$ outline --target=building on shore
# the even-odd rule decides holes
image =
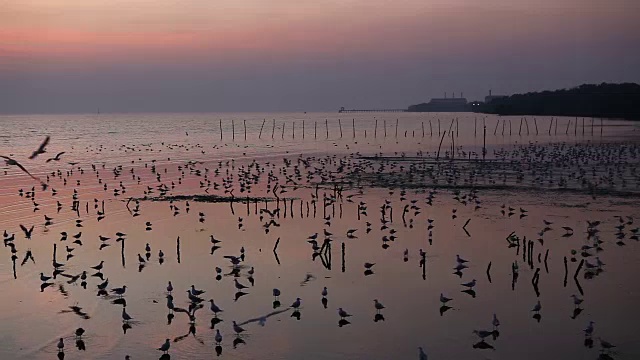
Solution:
[[[487,96],[485,96],[485,100],[484,103],[487,104],[494,100],[499,99],[505,98],[507,96],[501,95],[492,95],[492,90],[489,90],[489,95]]]
[[[454,93],[453,97],[447,97],[445,92],[445,98],[433,98],[427,103],[423,103],[409,106],[408,111],[411,112],[467,112],[471,111],[471,106],[463,96],[456,98]]]

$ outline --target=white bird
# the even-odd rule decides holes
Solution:
[[[220,344],[222,341],[222,335],[220,333],[219,329],[216,329],[216,334],[214,340],[215,338],[216,344]]]
[[[234,320],[233,322],[233,329],[236,334],[239,334],[245,331],[245,329],[244,329],[238,325],[237,324]]]
[[[324,287],[321,294],[322,294],[323,297],[326,297],[328,294],[327,287]]]
[[[123,306],[122,313],[122,318],[124,322],[127,322],[133,319],[126,311],[124,307]]]
[[[160,348],[156,349],[162,351],[163,353],[167,353],[170,348],[170,339],[166,339],[165,341]]]
[[[419,349],[419,360],[429,360],[427,359],[427,355],[424,351],[422,347],[417,348]]]

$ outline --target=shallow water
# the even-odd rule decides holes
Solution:
[[[173,281],[175,307],[188,308],[187,290],[192,284],[224,310],[215,326],[223,336],[221,359],[418,359],[418,346],[423,346],[431,359],[578,359],[599,358],[599,336],[616,345],[612,358],[631,359],[640,356],[640,340],[634,333],[640,289],[633,277],[640,267],[637,241],[630,238],[638,223],[625,224],[638,217],[638,125],[622,121],[595,121],[558,118],[557,134],[549,118],[537,118],[538,135],[530,116],[520,131],[520,117],[498,117],[473,114],[134,114],[1,116],[0,154],[10,155],[43,180],[49,174],[49,189],[43,193],[34,181],[14,167],[3,166],[0,175],[0,229],[15,234],[16,265],[7,246],[0,256],[0,283],[5,295],[0,317],[0,358],[56,358],[58,338],[65,338],[65,359],[160,358],[158,348],[167,337],[172,340],[170,355],[173,359],[211,358],[216,356],[209,304],[196,311],[195,334],[191,334],[188,315],[177,312],[169,325],[166,303],[166,281]],[[160,196],[158,185],[174,186],[166,195],[214,194],[224,196],[224,177],[237,197],[272,196],[275,182],[287,189],[279,197],[294,198],[293,210],[282,202],[220,203],[189,202],[175,201],[179,214],[175,214],[168,201],[149,201],[142,198]],[[103,260],[110,288],[127,285],[126,310],[134,319],[125,333],[121,317],[122,305],[96,293],[100,280],[88,269]],[[56,261],[64,263],[65,275],[89,271],[86,289],[61,275],[41,291],[40,271],[51,276],[54,243],[57,247]],[[279,313],[269,317],[263,327],[256,322],[247,323],[239,345],[230,323],[241,323],[274,312],[273,287],[281,290]],[[491,319],[495,312],[500,320],[499,336],[487,340],[496,350],[474,349],[479,340],[472,330],[492,330]],[[246,256],[236,279],[250,287],[237,300],[231,264],[224,255],[238,256],[243,246]],[[324,229],[333,233],[330,251],[316,257],[306,239],[316,232],[321,246]],[[587,220],[598,220],[602,252],[591,248],[583,258],[579,247],[595,243],[587,233]],[[265,171],[248,170],[260,180],[242,193],[240,173],[255,159]],[[347,186],[333,204],[323,208],[323,197],[335,195],[333,181],[361,181],[362,189]],[[534,242],[531,264],[523,247],[509,247],[506,238],[511,233]],[[575,273],[582,258],[594,264],[596,255],[606,264],[599,271]],[[47,133],[52,139],[47,152],[34,160],[25,160]],[[271,210],[280,207],[280,216],[266,234],[263,226],[271,217],[255,213],[266,206]],[[589,321],[594,321],[594,348],[585,348],[583,331]],[[522,152],[528,148],[556,154],[536,162]],[[82,326],[86,351],[75,349],[73,331]],[[438,185],[419,177],[409,181],[402,174],[427,172],[438,179]],[[128,197],[140,198],[139,216],[134,217],[126,205]],[[487,163],[482,163],[482,121],[487,126]],[[455,276],[456,254],[470,261],[467,269]],[[39,210],[17,190],[29,191],[34,186]],[[299,321],[288,307],[298,296],[302,301]],[[381,206],[389,201],[387,229],[381,229]],[[137,254],[145,255],[145,244],[152,246],[149,261],[141,269]],[[349,323],[339,327],[338,307],[350,312]],[[32,240],[27,240],[18,224],[35,225]],[[460,284],[477,279],[474,298]],[[543,307],[538,322],[530,311],[539,299]],[[441,315],[440,292],[453,299]],[[571,294],[584,298],[577,317]],[[596,191],[579,183],[584,178],[600,183]],[[79,214],[71,209],[74,188],[80,202]],[[386,155],[387,159],[364,159],[353,153]],[[61,150],[66,152],[60,162],[44,162]],[[223,241],[211,254],[210,234]],[[375,263],[373,275],[364,275],[364,262]],[[401,215],[412,199],[420,210]],[[386,306],[376,321],[375,298]],[[570,159],[581,154],[592,159],[587,165]],[[518,282],[512,283],[512,263],[519,266]],[[420,267],[419,248],[426,251],[426,267]],[[366,202],[367,214],[358,216],[358,202]],[[539,268],[538,297],[531,280]],[[580,169],[591,172],[595,167],[597,176],[576,176]],[[82,231],[82,246],[73,243],[72,235]],[[101,251],[99,235],[112,237]],[[382,237],[397,236],[385,250]],[[473,187],[461,181],[472,173],[475,180]],[[104,199],[105,219],[96,220]],[[346,237],[347,229],[357,229],[354,240]],[[328,287],[326,310],[320,291]],[[30,248],[34,259],[20,264]],[[554,223],[540,236],[545,219]],[[127,192],[113,195],[121,181]],[[573,236],[565,236],[564,225],[574,228]],[[127,234],[124,241],[116,242],[117,231]],[[566,286],[563,258],[569,259]],[[221,267],[224,275],[217,281],[215,267]],[[70,240],[60,241],[62,231],[68,232]],[[554,169],[544,175],[535,167]],[[327,181],[319,187],[321,169]],[[75,248],[67,260],[66,245]],[[626,226],[618,232],[619,215]],[[247,270],[255,268],[252,285]],[[454,141],[442,132],[451,128]],[[44,214],[54,219],[45,227]],[[615,244],[621,231],[624,245]],[[83,219],[82,228],[75,227],[76,219]],[[434,220],[430,236],[427,219]],[[441,139],[439,162],[434,162]],[[158,250],[166,253],[160,265]],[[113,169],[123,165],[116,179]],[[70,310],[77,305],[84,316]],[[318,194],[314,215],[313,196]]]

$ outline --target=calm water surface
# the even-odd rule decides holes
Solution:
[[[0,230],[14,235],[15,263],[10,245],[0,249],[0,283],[4,305],[0,311],[0,358],[56,359],[58,338],[65,338],[65,359],[156,359],[164,339],[171,339],[170,359],[418,359],[418,345],[434,359],[597,359],[600,355],[599,336],[617,346],[605,355],[617,359],[640,359],[640,338],[635,334],[640,298],[638,241],[632,238],[639,225],[638,125],[630,122],[566,118],[531,118],[501,117],[464,114],[253,114],[128,114],[0,116],[0,153],[18,160],[35,175],[50,183],[47,191],[14,167],[0,167]],[[280,202],[280,213],[266,234],[265,226],[272,218],[255,210],[277,208],[277,203],[220,203],[144,200],[145,196],[162,200],[158,185],[167,186],[166,196],[203,194],[272,197],[275,183],[279,197],[293,199],[293,208]],[[207,302],[196,312],[193,326],[187,314],[167,310],[167,281],[172,281],[175,307],[189,308],[188,290],[192,284],[224,310],[215,324]],[[109,280],[109,289],[126,285],[126,311],[135,320],[122,324],[122,300],[99,294],[93,268],[104,260],[103,278]],[[480,340],[472,330],[491,330],[494,312],[500,320],[499,332],[485,341],[496,349],[474,349]],[[331,248],[317,256],[306,239],[316,232],[321,246],[324,230],[331,232]],[[54,243],[64,271],[43,288],[40,273],[51,277]],[[402,174],[427,172],[440,180],[388,181]],[[26,159],[47,134],[52,138],[46,153],[33,160]],[[343,194],[323,208],[323,198],[335,196],[333,179],[344,186]],[[594,321],[593,348],[586,347],[584,333],[589,321]],[[73,332],[82,326],[86,350],[76,349]],[[584,266],[573,280],[580,261],[596,264],[596,255],[605,264],[597,270]],[[239,256],[243,246],[245,258],[236,271],[225,256]],[[523,160],[543,150],[556,155],[534,162]],[[139,217],[127,209],[128,198],[139,198]],[[87,271],[86,289],[68,277]],[[469,261],[460,274],[455,274],[456,254]],[[246,330],[237,341],[231,322],[236,320]],[[339,323],[338,307],[350,313],[349,324]],[[597,234],[589,236],[587,221],[600,221]],[[35,226],[31,240],[26,239],[19,225]],[[510,247],[506,238],[515,231],[522,245]],[[586,178],[601,185],[596,193],[580,182]],[[149,260],[141,267],[137,255],[145,256],[145,244],[151,247]],[[474,297],[460,284],[476,279]],[[442,314],[439,294],[453,299]],[[239,298],[233,278],[248,287]],[[273,288],[281,289],[280,306],[274,306]],[[215,328],[224,336],[219,349],[215,349]],[[538,320],[531,311],[538,299],[542,305]],[[372,275],[365,275],[364,262],[375,263]],[[534,241],[530,258],[521,240]],[[222,241],[212,254],[210,235]],[[577,311],[571,296],[575,294],[584,300]],[[477,181],[473,187],[463,181],[472,172]],[[299,314],[288,306],[301,297]],[[44,162],[63,150],[62,161]],[[75,189],[80,211],[71,210]],[[385,203],[387,226],[383,229],[381,208]],[[374,298],[385,305],[377,317]],[[247,172],[258,181],[247,189]],[[426,266],[421,267],[420,249],[426,251]],[[481,163],[483,141],[487,147],[486,163]],[[127,233],[124,241],[117,242],[115,232]],[[568,258],[568,278],[565,285],[564,257]],[[273,313],[262,326],[255,319]],[[518,266],[518,280],[513,283],[513,264]],[[325,309],[321,293],[324,286],[328,289]],[[358,177],[361,188],[345,184]],[[99,235],[110,237],[101,250]],[[385,160],[362,158],[383,153]],[[25,195],[35,185],[35,200]],[[355,238],[347,237],[348,229],[356,229]],[[359,202],[368,209],[358,216]],[[72,242],[79,231],[82,245]],[[104,199],[105,217],[98,221]],[[531,283],[538,271],[537,291]],[[29,249],[34,257],[22,263]],[[222,268],[222,276],[216,280],[216,267]],[[359,178],[354,168],[370,175]],[[61,232],[67,232],[69,239],[61,242]],[[45,227],[45,214],[54,220]],[[572,227],[571,237],[561,227]],[[603,241],[597,251],[594,238]],[[158,252],[166,254],[160,264]]]

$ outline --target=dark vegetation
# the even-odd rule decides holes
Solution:
[[[488,103],[473,107],[475,112],[506,115],[570,116],[608,118],[620,118],[632,120],[640,120],[640,85],[633,83],[611,84],[603,83],[598,85],[592,84],[584,84],[574,88],[512,95],[507,97],[496,99]]]

